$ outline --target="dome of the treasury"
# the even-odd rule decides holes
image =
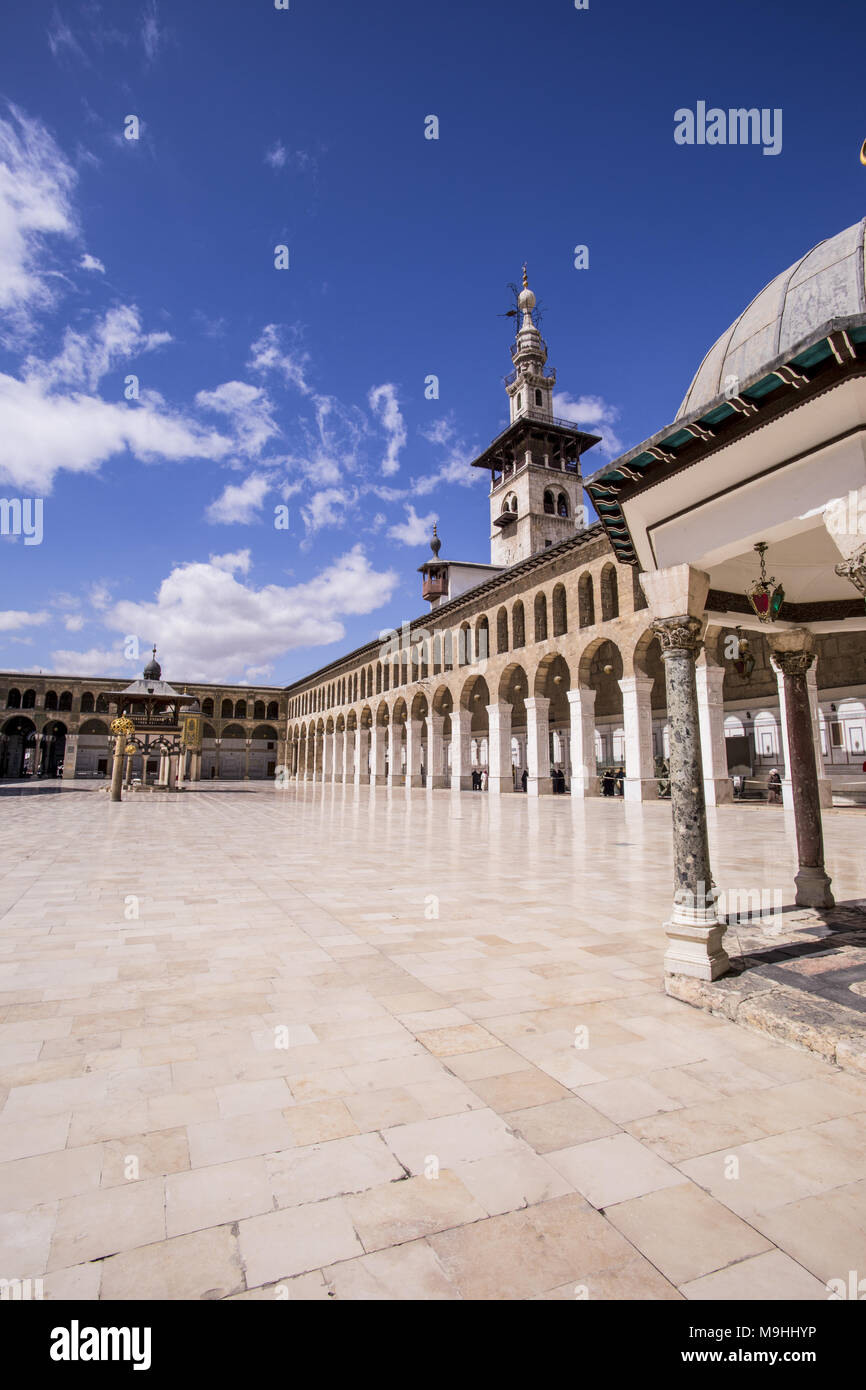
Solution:
[[[772,362],[790,355],[790,351],[829,322],[866,312],[866,285],[864,281],[864,219],[819,244],[767,284],[709,350],[696,373],[677,414],[677,420],[695,413],[723,395],[730,383],[735,392]]]

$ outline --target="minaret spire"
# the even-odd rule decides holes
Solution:
[[[556,377],[555,370],[546,376],[544,370],[547,359],[547,347],[532,317],[537,301],[534,293],[529,286],[527,266],[523,263],[523,287],[518,296],[517,305],[522,317],[511,352],[515,370],[505,383],[510,400],[511,422],[527,414],[547,420],[552,419],[552,394]]]

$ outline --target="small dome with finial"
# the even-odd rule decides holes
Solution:
[[[161,667],[156,658],[156,646],[154,645],[152,650],[153,654],[151,660],[144,669],[143,675],[145,680],[161,680]]]
[[[529,287],[526,264],[523,265],[523,288],[518,298],[518,307],[521,311],[530,312],[536,307],[536,297]]]
[[[432,552],[435,558],[438,558],[442,543],[440,538],[438,536],[436,523],[433,524],[433,535],[430,544]]]

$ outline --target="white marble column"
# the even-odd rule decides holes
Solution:
[[[413,787],[418,787],[422,785],[421,767],[422,736],[422,720],[408,719],[406,726],[406,785]]]
[[[595,710],[596,692],[593,688],[580,687],[567,691],[570,710],[571,796],[592,797],[600,794],[597,768],[595,733]]]
[[[550,775],[549,736],[549,699],[544,696],[525,699],[527,719],[527,794],[531,796],[552,793],[552,783]]]
[[[334,734],[331,732],[324,735],[323,776],[323,781],[328,782],[333,781],[334,767]]]
[[[64,752],[63,765],[63,780],[74,780],[77,760],[78,744],[78,735],[72,734],[67,736]]]
[[[447,787],[448,779],[444,772],[444,745],[443,734],[444,716],[432,713],[428,717],[427,766],[427,785],[430,789]]]
[[[809,701],[818,783],[819,804],[821,808],[832,808],[831,780],[826,775],[820,737],[820,723],[817,681],[817,663],[813,663],[806,675],[806,683]],[[791,758],[789,744],[784,675],[774,660],[770,660],[776,675],[779,695],[782,754],[784,761],[784,774],[782,784],[783,806],[793,810],[793,790],[791,778]]]
[[[728,772],[724,730],[723,684],[724,680],[724,667],[709,665],[705,660],[696,664],[696,685],[704,782],[705,801],[707,805],[725,804],[733,802],[733,782]]]
[[[451,790],[471,789],[471,754],[470,749],[471,727],[471,713],[467,710],[460,709],[451,711]]]
[[[370,731],[370,769],[369,780],[371,785],[382,785],[385,781],[385,769],[388,728],[374,723]]]
[[[623,701],[623,722],[625,746],[625,766],[624,799],[632,802],[658,798],[658,784],[655,774],[652,738],[651,692],[653,683],[650,677],[639,675],[619,680]]]
[[[487,706],[488,722],[488,750],[489,764],[488,789],[491,794],[514,793],[514,784],[511,760],[511,728],[512,706],[507,703],[496,703]]]
[[[334,783],[342,783],[346,780],[345,775],[345,728],[335,731],[335,745],[333,779]]]
[[[366,764],[361,761],[362,730],[347,728],[345,732],[344,765],[344,781],[355,785],[359,784],[361,771],[366,772]]]
[[[388,727],[387,747],[388,751],[388,768],[387,781],[389,786],[399,786],[404,784],[404,775],[402,769],[402,724],[393,718]]]

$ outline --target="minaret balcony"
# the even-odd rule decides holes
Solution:
[[[437,572],[424,576],[422,587],[422,599],[427,600],[443,597],[447,594],[447,576],[445,572]]]

